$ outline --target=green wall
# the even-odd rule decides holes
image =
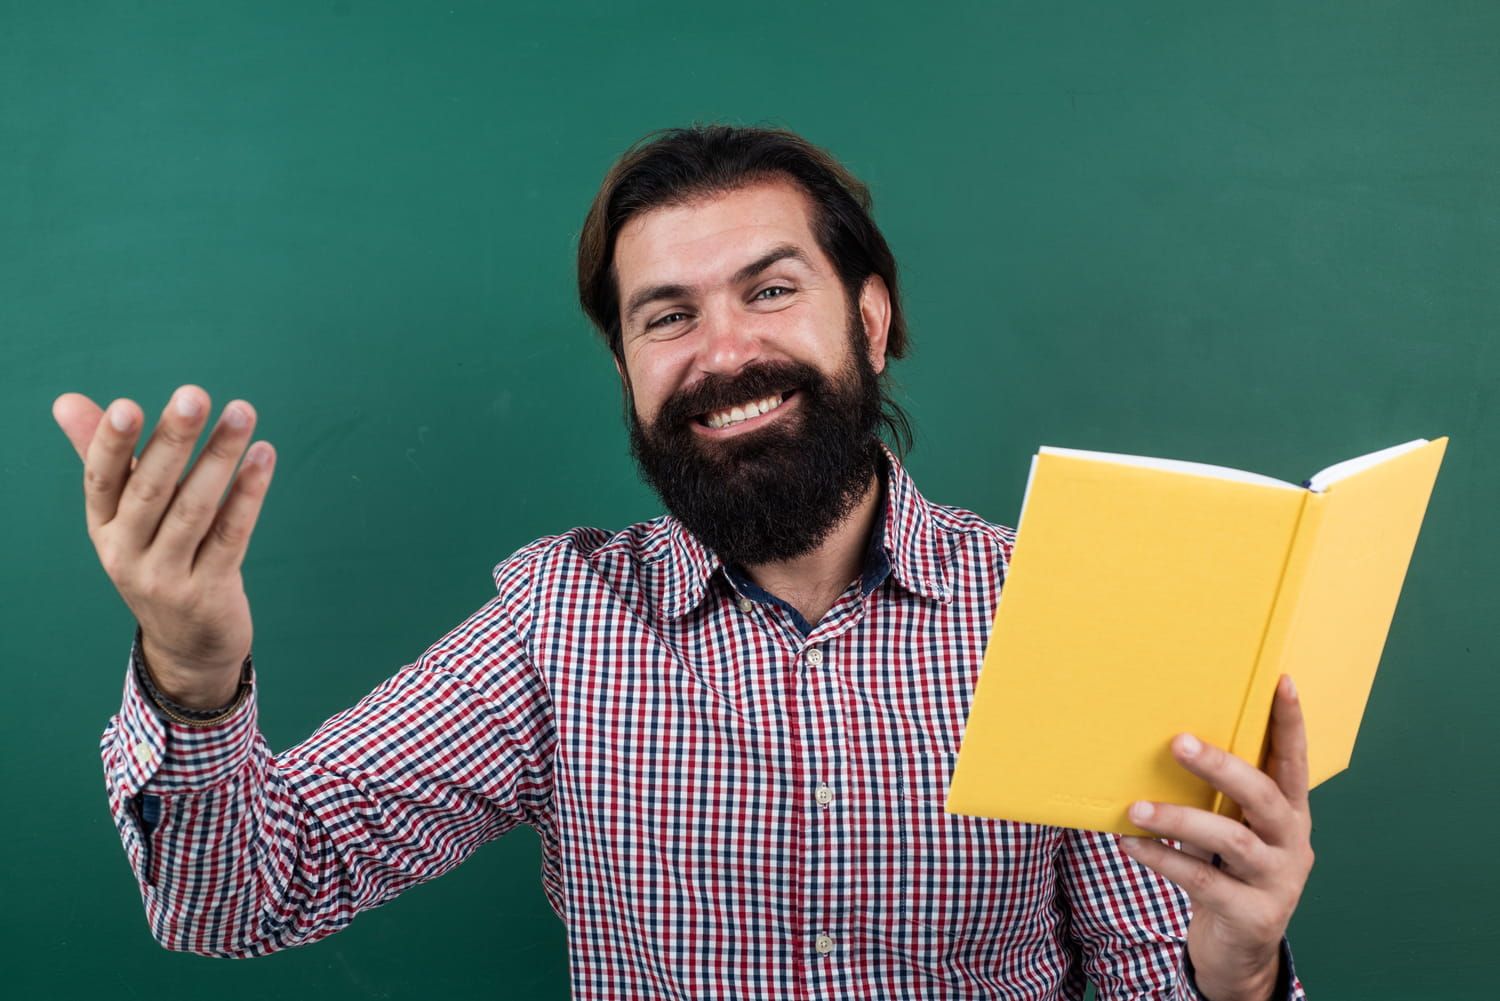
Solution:
[[[1416,437],[1452,436],[1351,769],[1314,793],[1318,861],[1291,932],[1301,971],[1319,999],[1477,998],[1493,991],[1497,732],[1495,527],[1500,308],[1500,4],[1444,2],[794,4],[67,2],[0,2],[0,413],[5,421],[0,730],[5,811],[0,946],[11,997],[430,998],[566,996],[565,934],[540,896],[535,839],[521,831],[325,942],[258,961],[229,963],[163,952],[152,941],[105,804],[96,739],[118,702],[132,625],[85,536],[78,463],[48,413],[60,391],[137,399],[153,419],[176,384],[253,401],[281,460],[247,563],[267,739],[284,748],[409,660],[491,596],[490,566],[527,540],[581,523],[615,527],[658,511],[627,458],[615,374],[573,299],[573,242],[596,183],[616,153],[648,129],[699,119],[785,124],[828,146],[869,182],[903,274],[916,352],[896,369],[920,433],[909,467],[928,495],[1013,525],[1030,454],[1043,443],[1227,463],[1295,480],[1345,457]]]

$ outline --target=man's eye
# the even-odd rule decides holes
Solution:
[[[794,291],[792,288],[781,286],[771,286],[757,292],[754,298],[759,299],[767,299],[781,297],[782,294],[789,294]]]
[[[687,314],[680,312],[674,312],[654,320],[647,324],[647,329],[652,329],[673,322],[679,318],[685,318]]]

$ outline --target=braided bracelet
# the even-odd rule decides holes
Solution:
[[[208,728],[223,722],[234,714],[244,703],[252,689],[253,664],[251,655],[247,655],[243,663],[240,683],[234,699],[225,707],[206,710],[191,709],[170,699],[159,690],[152,679],[141,648],[142,633],[138,624],[132,651],[132,662],[138,680],[151,701],[162,714],[173,721],[191,728]]]

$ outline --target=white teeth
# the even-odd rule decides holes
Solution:
[[[783,398],[779,394],[707,415],[703,420],[710,428],[719,429],[755,417],[773,410],[783,402]]]

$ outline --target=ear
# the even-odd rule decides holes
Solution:
[[[860,292],[859,309],[868,344],[868,353],[873,370],[878,374],[884,371],[886,360],[886,350],[891,316],[890,297],[887,285],[878,274],[871,274],[865,280]]]

